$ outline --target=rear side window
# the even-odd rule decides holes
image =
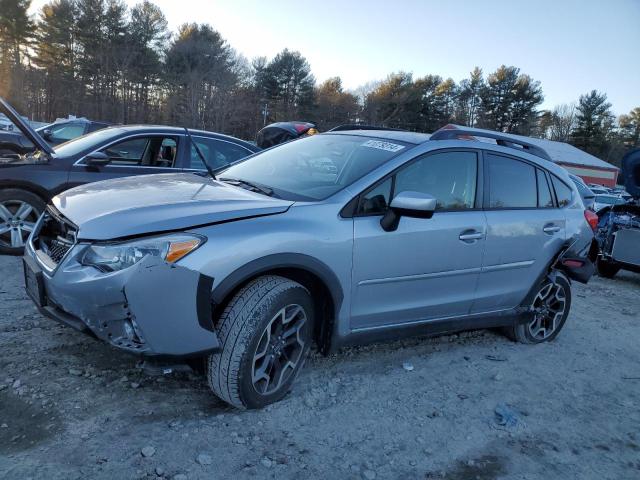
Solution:
[[[553,185],[555,190],[558,203],[558,206],[562,208],[567,206],[571,203],[572,197],[572,189],[569,187],[562,181],[554,175],[551,175]]]
[[[198,148],[210,167],[215,170],[222,168],[243,158],[252,153],[241,146],[228,142],[209,138],[199,137],[193,137],[193,141],[197,144]],[[191,144],[190,153],[190,162],[188,168],[205,170],[205,167],[200,156],[195,147]]]
[[[538,169],[537,171],[538,181],[538,207],[543,208],[550,208],[554,207],[551,193],[546,176],[543,171]]]
[[[490,208],[536,208],[538,204],[537,194],[536,170],[533,166],[513,159],[488,153],[486,157],[489,165],[489,204]]]

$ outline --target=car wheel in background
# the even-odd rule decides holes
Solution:
[[[45,206],[45,202],[38,196],[30,192],[19,189],[5,189],[0,191],[0,254],[6,254],[19,255],[23,253],[24,246],[39,217],[44,210]]]
[[[617,263],[608,261],[601,258],[598,258],[596,265],[599,276],[606,278],[612,278],[618,273],[621,268]]]
[[[255,279],[238,291],[226,307],[217,323],[217,331],[221,344],[221,351],[210,355],[208,359],[207,377],[210,388],[224,401],[238,408],[260,408],[280,400],[288,393],[310,350],[313,328],[313,302],[307,289],[301,285],[283,277],[269,275]]]
[[[509,335],[515,340],[522,343],[533,344],[551,341],[557,337],[564,325],[570,310],[572,296],[569,281],[561,274],[557,273],[553,282],[547,278],[539,285],[532,304],[533,311],[528,319],[515,325]]]

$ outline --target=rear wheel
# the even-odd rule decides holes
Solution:
[[[596,263],[597,269],[599,276],[606,278],[612,278],[618,273],[621,268],[617,263],[605,260],[600,257]]]
[[[570,310],[572,296],[569,282],[562,274],[557,274],[554,282],[548,279],[544,280],[540,285],[532,303],[532,313],[529,319],[514,326],[511,336],[518,342],[531,344],[540,343],[554,340],[563,328]]]
[[[282,277],[269,275],[253,280],[236,294],[225,309],[218,322],[217,329],[222,346],[221,351],[210,355],[207,363],[207,376],[210,387],[221,399],[238,408],[260,408],[280,400],[288,393],[308,354],[312,342],[313,322],[313,304],[310,294],[302,285]]]
[[[0,253],[5,254],[19,255],[23,253],[24,246],[28,237],[33,229],[38,218],[45,208],[45,204],[40,197],[30,192],[19,189],[6,189],[0,191]]]

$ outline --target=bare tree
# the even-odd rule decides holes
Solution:
[[[548,128],[545,136],[551,140],[563,142],[568,142],[576,125],[576,107],[574,102],[570,104],[562,104],[557,106],[550,112]]]

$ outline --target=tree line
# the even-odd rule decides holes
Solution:
[[[487,75],[478,67],[459,82],[433,74],[415,78],[411,73],[399,72],[348,92],[338,76],[317,84],[308,62],[299,52],[286,49],[270,59],[262,57],[249,60],[237,53],[211,25],[187,23],[171,35],[164,13],[150,1],[145,0],[129,9],[123,0],[51,0],[33,18],[27,14],[32,0],[0,0],[0,94],[31,118],[46,121],[72,114],[115,123],[163,123],[222,132],[251,140],[266,121],[304,120],[316,123],[321,131],[343,123],[361,123],[419,131],[432,132],[448,122],[568,142],[616,165],[626,150],[640,145],[640,107],[616,119],[605,94],[595,90],[581,95],[575,104],[561,105],[549,111],[540,109],[544,96],[540,82],[513,66],[502,66]]]

